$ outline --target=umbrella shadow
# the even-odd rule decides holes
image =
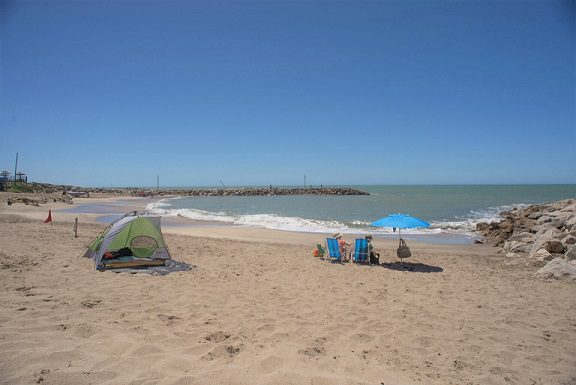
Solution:
[[[443,268],[438,266],[429,265],[420,263],[400,262],[394,262],[390,263],[386,262],[381,264],[382,267],[392,270],[399,271],[406,271],[422,273],[436,273],[443,272]]]

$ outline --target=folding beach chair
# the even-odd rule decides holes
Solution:
[[[317,244],[317,257],[322,258],[324,258],[326,254],[326,250],[324,248],[321,244]]]
[[[336,261],[340,262],[342,259],[342,257],[338,243],[338,240],[335,238],[327,238],[326,240],[327,250],[328,252],[327,259]]]
[[[366,263],[370,264],[370,254],[368,240],[363,238],[355,239],[354,250],[352,258],[352,262],[357,263]]]

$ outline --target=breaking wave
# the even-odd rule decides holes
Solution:
[[[220,211],[208,211],[190,208],[173,208],[169,198],[148,205],[147,210],[157,215],[179,217],[196,221],[204,221],[245,226],[252,226],[278,230],[302,232],[323,233],[338,232],[360,234],[364,233],[379,234],[394,234],[393,228],[377,228],[370,226],[371,222],[360,220],[345,221],[337,220],[325,220],[261,213],[236,215]],[[430,228],[420,229],[403,229],[401,234],[427,234],[450,233],[466,235],[473,235],[478,222],[498,221],[500,213],[505,210],[509,210],[515,207],[521,207],[527,205],[508,205],[478,210],[472,210],[466,215],[449,219],[430,220]]]

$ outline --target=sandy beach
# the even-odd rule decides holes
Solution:
[[[533,268],[519,264],[509,266],[497,248],[479,244],[463,245],[413,243],[410,270],[398,263],[394,255],[396,241],[375,240],[375,247],[381,251],[383,266],[336,264],[310,256],[315,244],[323,241],[323,235],[277,231],[239,226],[185,226],[178,218],[164,221],[163,232],[174,259],[193,264],[193,270],[160,276],[95,271],[92,261],[81,257],[87,244],[107,225],[95,221],[100,214],[59,213],[71,205],[51,202],[37,207],[16,204],[7,207],[4,194],[0,210],[0,384],[370,384],[374,385],[449,384],[576,384],[576,287],[573,283],[535,279]],[[124,212],[141,208],[147,201],[141,198],[121,198],[121,208]],[[119,201],[104,197],[75,199],[75,204]],[[74,237],[74,218],[79,220],[78,237]],[[43,224],[50,208],[54,222]]]

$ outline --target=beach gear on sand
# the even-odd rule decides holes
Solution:
[[[323,258],[325,255],[325,250],[322,246],[321,244],[317,244],[316,247],[313,252],[313,256],[316,257]]]
[[[153,274],[153,268],[162,265],[162,269],[156,271],[157,274],[167,274],[166,266],[170,266],[178,271],[189,270],[190,266],[186,264],[171,261],[171,257],[161,232],[161,217],[135,212],[131,212],[115,221],[99,235],[89,246],[84,255],[86,257],[92,258],[97,270],[124,269],[150,269]]]
[[[369,253],[369,246],[367,238],[362,239],[358,238],[359,239],[355,239],[353,255],[352,256],[352,261],[356,263],[370,263]]]
[[[411,256],[411,252],[409,248],[405,242],[401,237],[399,241],[399,246],[397,250],[397,254],[398,258],[402,261],[403,258],[408,258]]]
[[[429,223],[418,218],[405,214],[393,214],[386,217],[379,219],[371,224],[371,226],[380,227],[391,227],[395,230],[397,227],[399,230],[399,246],[397,250],[397,255],[400,259],[407,258],[411,256],[410,250],[401,236],[401,229],[424,227],[430,227]]]
[[[328,238],[327,237],[326,242],[328,253],[328,258],[336,261],[340,261],[342,260],[342,256],[338,242],[339,241],[335,238]]]

